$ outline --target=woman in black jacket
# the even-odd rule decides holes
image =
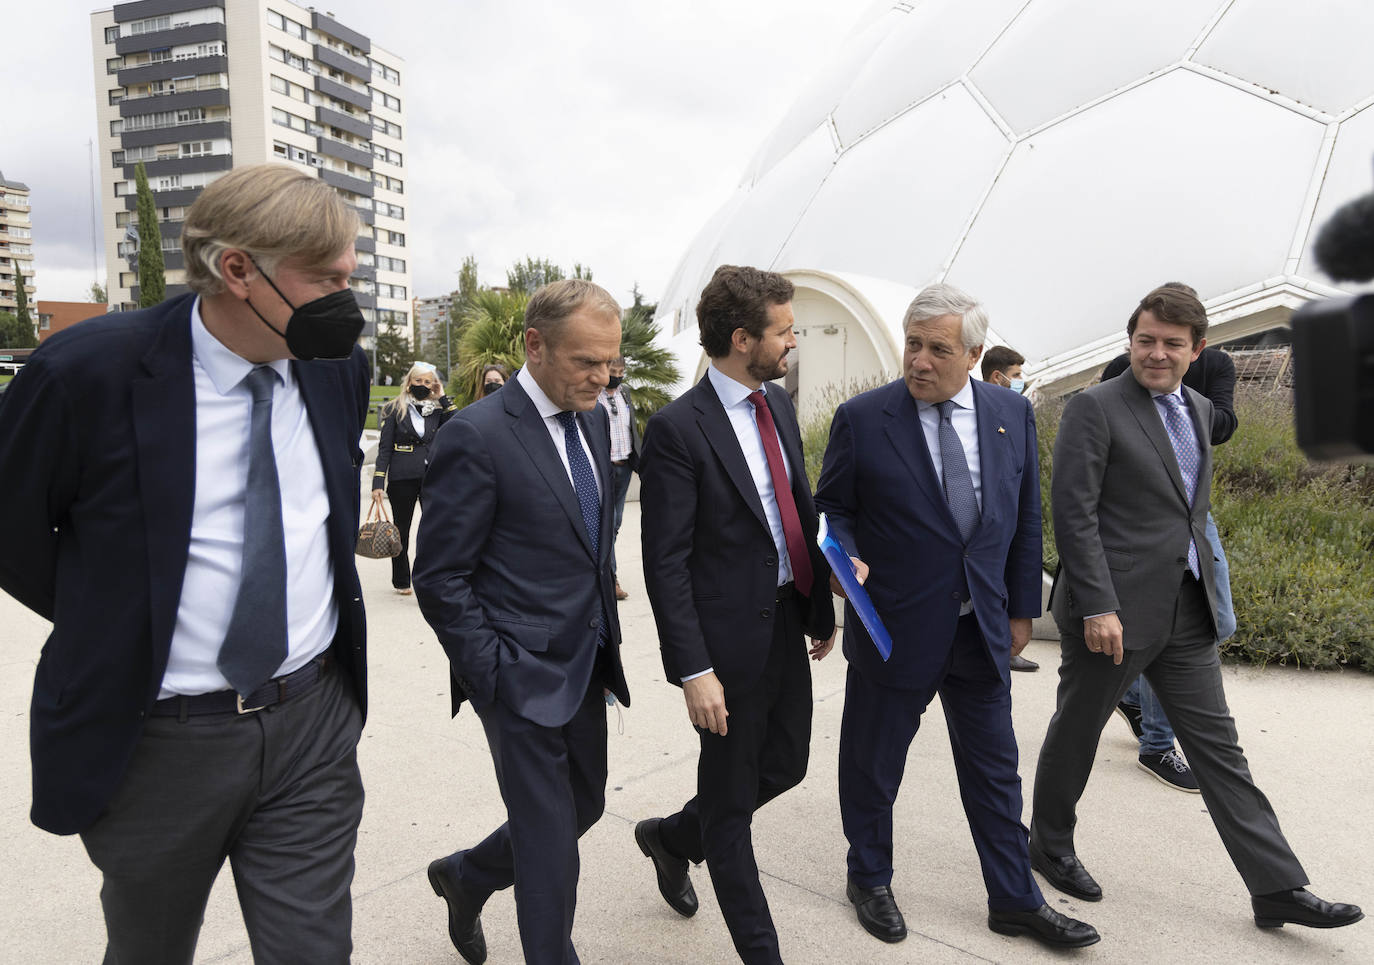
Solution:
[[[380,435],[372,492],[373,502],[380,505],[385,494],[390,497],[394,521],[400,531],[402,550],[392,561],[392,582],[397,592],[406,595],[412,593],[408,550],[411,525],[416,502],[423,504],[422,483],[429,460],[429,449],[438,430],[457,409],[443,393],[434,366],[417,361],[405,376],[402,392],[379,409]]]

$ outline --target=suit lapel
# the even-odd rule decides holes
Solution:
[[[884,429],[894,449],[915,480],[918,489],[927,500],[937,515],[957,537],[958,531],[934,468],[915,401],[902,380],[891,385],[884,411],[887,418]]]
[[[589,556],[593,556],[590,540],[573,487],[544,422],[535,406],[516,379],[511,378],[500,394],[508,414],[512,419],[512,432],[550,489],[570,521],[574,530]]]
[[[354,535],[352,531],[353,508],[356,504],[356,496],[351,494],[354,483],[341,458],[334,458],[334,454],[352,452],[357,443],[347,438],[347,427],[338,403],[341,394],[336,386],[346,362],[308,362],[292,361],[290,365],[298,386],[315,438],[330,507],[329,536],[331,543],[331,552],[335,559],[351,557]],[[408,419],[408,413],[403,413],[401,418]]]
[[[693,403],[698,413],[698,423],[707,441],[720,460],[727,474],[745,502],[765,529],[769,529],[761,499],[733,427],[716,392],[710,383],[709,374],[701,380],[693,391],[694,395]]]
[[[1182,389],[1188,401],[1189,413],[1200,448],[1200,455],[1197,484],[1194,495],[1194,504],[1205,495],[1210,499],[1210,485],[1212,473],[1212,447],[1210,443],[1210,424],[1203,426],[1200,399],[1205,397],[1184,385]]]
[[[142,361],[148,376],[131,382],[131,402],[142,510],[147,532],[152,640],[159,646],[171,640],[188,556],[195,491],[196,407],[190,328],[191,297],[185,299],[169,312],[154,343]],[[158,666],[165,665],[165,651],[156,656]]]
[[[975,400],[975,417],[979,442],[981,505],[979,527],[995,525],[1000,503],[994,497],[997,485],[1007,475],[1007,436],[1004,430],[1007,419],[1006,411],[995,399],[996,394],[985,385],[975,380],[970,380]]]
[[[612,528],[614,515],[614,483],[610,459],[609,428],[607,423],[605,432],[600,431],[602,427],[594,417],[597,409],[587,412],[579,412],[576,417],[591,450],[598,478],[601,482],[600,497],[600,530],[598,542],[599,564],[608,558],[614,535]]]
[[[800,435],[791,401],[785,390],[774,383],[765,383],[765,391],[781,443],[783,453],[791,473],[790,483],[795,504],[801,517],[805,497],[809,492],[809,482],[806,478],[805,457],[800,445]]]
[[[1181,500],[1187,505],[1187,495],[1175,452],[1155,403],[1150,393],[1135,380],[1134,374],[1128,371],[1121,375],[1123,392],[1126,404],[1159,456]]]

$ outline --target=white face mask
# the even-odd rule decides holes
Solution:
[[[1020,394],[1024,394],[1025,382],[1023,379],[1011,379],[1010,381],[1009,388],[1014,392]]]

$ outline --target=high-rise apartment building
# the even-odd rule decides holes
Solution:
[[[24,284],[31,315],[34,299],[32,238],[30,214],[30,190],[26,184],[6,179],[0,171],[0,311],[15,312],[17,308],[17,284]]]
[[[169,295],[185,290],[180,231],[185,212],[202,188],[233,167],[274,161],[311,168],[357,209],[364,225],[357,243],[359,266],[352,283],[369,324],[364,336],[375,334],[377,322],[394,321],[412,335],[411,278],[408,252],[402,61],[330,14],[282,0],[139,0],[92,14],[109,301],[116,306],[137,304],[136,164],[144,164],[159,216]]]

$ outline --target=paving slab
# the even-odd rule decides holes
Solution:
[[[1052,953],[1029,940],[1000,937],[986,929],[985,893],[958,794],[943,717],[933,706],[911,750],[896,813],[895,892],[912,932],[904,943],[886,946],[861,931],[844,896],[845,846],[837,808],[836,761],[845,665],[839,650],[812,668],[815,705],[811,765],[806,781],[761,810],[754,822],[755,850],[787,963],[1149,962],[1374,963],[1374,921],[1332,931],[1256,929],[1245,892],[1198,797],[1166,788],[1137,768],[1135,741],[1120,720],[1108,723],[1080,813],[1079,854],[1107,892],[1101,903],[1082,903],[1044,888],[1054,907],[1095,924],[1104,936],[1100,945],[1074,953]],[[450,721],[446,659],[413,600],[391,591],[388,561],[358,560],[368,611],[372,709],[359,752],[368,797],[359,839],[354,897],[355,962],[381,965],[459,962],[447,936],[445,909],[425,880],[429,860],[474,842],[505,818],[483,733],[470,708]],[[632,596],[620,606],[633,707],[610,713],[607,813],[581,840],[582,872],[574,940],[586,963],[726,963],[736,960],[704,867],[692,871],[702,908],[692,920],[679,918],[658,896],[651,867],[632,841],[633,822],[677,809],[695,787],[696,742],[678,690],[665,682],[640,566],[638,504],[629,504],[619,544],[622,583]],[[1254,773],[1321,896],[1374,906],[1374,794],[1374,675],[1226,666],[1225,687]],[[0,597],[0,841],[0,961],[30,963],[96,962],[104,952],[98,878],[77,838],[50,836],[29,824],[28,706],[34,668],[48,626],[7,596]],[[1054,704],[1058,644],[1036,639],[1027,652],[1043,669],[1013,676],[1014,713],[1027,799],[1041,741]],[[227,867],[212,892],[196,962],[249,964],[251,956]],[[493,965],[521,962],[512,895],[494,895],[482,915]]]

